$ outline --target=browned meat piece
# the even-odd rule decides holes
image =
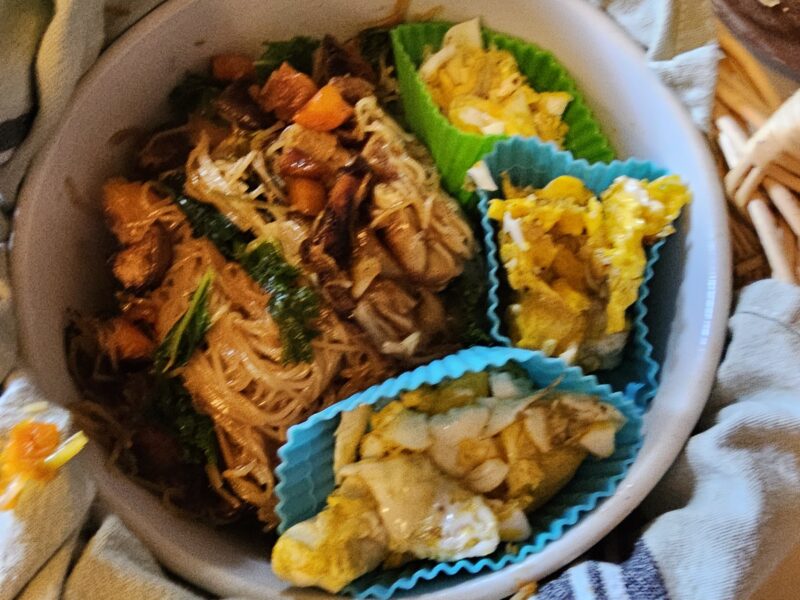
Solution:
[[[272,73],[259,94],[259,103],[262,109],[267,112],[274,112],[279,119],[286,121],[291,120],[295,113],[301,108],[315,95],[318,90],[311,78],[293,68],[285,61],[279,68]]]
[[[137,461],[137,466],[140,474],[147,477],[158,479],[168,478],[180,471],[183,465],[183,452],[180,443],[171,435],[156,425],[148,424],[141,427],[133,434],[132,449]]]
[[[152,224],[155,205],[162,200],[152,188],[141,183],[127,181],[120,178],[115,178],[107,181],[103,187],[103,208],[105,216],[110,228],[119,241],[124,245],[130,245],[142,239]]]
[[[145,174],[156,175],[164,171],[176,168],[184,164],[193,146],[191,138],[187,128],[181,127],[156,132],[150,138],[139,153],[137,162],[139,167]]]
[[[227,121],[245,129],[253,130],[265,128],[275,122],[269,115],[262,111],[260,106],[251,98],[248,90],[249,84],[243,80],[234,82],[225,89],[214,102],[214,106],[221,117]]]
[[[255,75],[255,65],[253,59],[247,55],[235,53],[229,53],[213,56],[211,59],[211,66],[212,76],[219,81],[230,82],[243,79],[252,79]]]
[[[124,317],[115,317],[100,325],[97,336],[98,344],[102,351],[114,361],[125,360],[141,360],[149,358],[155,349],[155,343],[138,327]]]
[[[231,134],[231,127],[226,123],[222,125],[218,121],[214,121],[197,113],[193,113],[189,118],[187,125],[192,144],[192,148],[199,143],[203,135],[208,139],[209,149],[212,150],[227,137]]]
[[[349,42],[341,45],[332,35],[326,35],[323,39],[320,47],[316,52],[314,57],[313,78],[320,85],[327,83],[332,77],[350,75],[361,78],[372,83],[377,82],[377,77],[373,69],[360,53],[355,42]]]
[[[297,124],[293,124],[284,129],[279,138],[283,145],[285,154],[291,149],[299,151],[313,161],[324,165],[327,172],[323,178],[328,185],[332,186],[338,170],[343,167],[353,158],[352,154],[340,146],[337,136],[328,132],[320,132],[305,128]]]
[[[128,289],[142,289],[158,285],[172,262],[172,245],[168,234],[160,224],[155,223],[147,231],[142,239],[126,247],[115,256],[113,267],[114,275],[123,286]]]
[[[374,135],[369,138],[360,155],[366,160],[379,181],[391,181],[398,178],[398,174],[397,169],[392,163],[393,152],[383,135]]]
[[[335,87],[347,102],[354,105],[363,98],[374,95],[375,91],[375,86],[368,81],[360,77],[348,75],[336,76],[330,79],[329,83]]]
[[[120,293],[118,297],[122,314],[127,320],[137,323],[143,323],[153,327],[157,320],[159,308],[158,301],[154,300],[148,296],[137,296],[132,293],[128,292],[126,293]]]
[[[278,162],[278,166],[281,176],[286,177],[302,177],[316,179],[323,179],[330,174],[329,170],[326,164],[314,159],[298,149],[291,148],[282,154]]]

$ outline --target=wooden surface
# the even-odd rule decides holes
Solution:
[[[764,5],[774,3],[767,0],[713,0],[714,7],[719,17],[731,31],[762,59],[788,71],[796,77],[800,77],[800,0],[781,0],[773,6]]]

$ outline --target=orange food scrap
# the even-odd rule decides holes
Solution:
[[[219,81],[230,82],[244,78],[250,78],[255,76],[255,65],[253,59],[247,55],[235,53],[215,55],[211,59],[211,64],[212,76]]]
[[[45,459],[53,453],[59,445],[60,439],[58,428],[53,424],[25,420],[14,426],[9,433],[8,440],[0,455],[0,510],[13,508],[22,485],[28,480],[47,481],[53,477],[56,470],[45,464]]]
[[[353,115],[353,107],[345,101],[336,86],[329,84],[321,88],[294,116],[294,122],[312,130],[321,131],[329,131],[341,125]]]
[[[302,213],[311,216],[317,215],[324,209],[326,201],[326,191],[324,185],[317,180],[311,178],[301,177],[286,177],[286,183],[290,202],[293,208]]]

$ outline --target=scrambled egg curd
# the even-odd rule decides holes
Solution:
[[[674,232],[672,224],[690,198],[690,193],[677,176],[665,176],[650,182],[621,176],[598,198],[576,177],[560,176],[541,189],[517,189],[506,180],[503,185],[506,200],[492,200],[487,216],[499,224],[499,250],[513,298],[508,310],[509,332],[516,346],[540,350],[580,364],[588,370],[613,367],[619,360],[630,327],[625,312],[636,300],[646,265],[645,246]]]
[[[420,73],[434,101],[449,120],[462,131],[488,135],[496,134],[534,136],[561,144],[569,128],[561,119],[573,96],[566,92],[537,92],[527,83],[511,52],[494,48],[484,49],[479,20],[474,19],[454,26],[445,35],[442,48],[427,58],[420,68]]]
[[[355,579],[380,566],[395,567],[415,558],[448,561],[488,555],[502,542],[520,542],[532,534],[526,513],[542,505],[570,480],[587,454],[608,458],[613,452],[615,436],[625,419],[613,406],[600,402],[596,397],[546,389],[534,391],[527,379],[502,370],[490,373],[473,373],[434,387],[428,386],[406,393],[376,412],[367,404],[343,415],[335,436],[334,469],[337,487],[329,497],[326,508],[313,518],[290,527],[278,540],[272,553],[272,567],[278,576],[298,586],[318,586],[335,593]]]

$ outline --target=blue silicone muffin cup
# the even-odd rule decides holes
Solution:
[[[584,160],[576,160],[570,153],[557,150],[554,146],[516,137],[497,144],[492,152],[483,158],[498,186],[503,173],[507,173],[514,185],[542,187],[560,175],[571,175],[580,179],[598,196],[619,176],[651,180],[664,175],[668,172],[650,162],[633,159],[603,163],[590,164]],[[657,391],[659,365],[653,357],[653,348],[648,339],[648,328],[645,322],[649,292],[648,284],[665,240],[661,240],[647,249],[648,260],[637,300],[630,309],[631,329],[621,362],[617,368],[596,372],[599,380],[625,392],[644,408]],[[488,320],[492,339],[505,346],[513,346],[505,332],[500,294],[500,279],[504,276],[499,259],[494,226],[487,214],[490,198],[501,197],[500,191],[490,193],[480,189],[478,204],[484,236],[488,277]]]
[[[548,543],[557,539],[603,499],[611,496],[633,462],[641,444],[642,412],[633,400],[575,367],[566,367],[561,360],[544,356],[541,352],[507,347],[473,347],[411,370],[343,400],[289,429],[286,443],[277,451],[281,462],[276,471],[279,481],[275,490],[278,500],[276,511],[280,519],[280,532],[297,523],[313,516],[325,506],[327,496],[334,488],[333,459],[334,433],[342,413],[365,403],[380,408],[403,392],[416,389],[424,384],[436,384],[448,378],[457,378],[467,372],[477,372],[514,362],[523,367],[537,387],[545,387],[560,378],[557,389],[595,394],[621,411],[628,421],[616,435],[616,451],[610,458],[602,460],[588,458],[581,466],[572,481],[546,504],[531,515],[530,521],[534,532],[529,540],[508,547],[504,543],[490,556],[452,562],[416,561],[398,569],[373,571],[350,584],[344,591],[355,597],[387,599],[396,593],[419,586],[447,584],[441,579],[458,574],[474,574],[484,571],[496,571],[542,550]]]

